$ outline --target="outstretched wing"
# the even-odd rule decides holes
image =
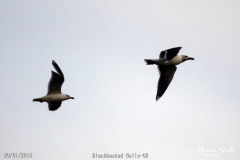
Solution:
[[[52,64],[58,73],[63,77],[64,77],[64,76],[60,68],[54,60],[53,59]]]
[[[58,73],[57,73],[53,71],[52,70],[52,75],[50,80],[48,84],[48,93],[46,94],[52,94],[61,93],[61,87],[64,81],[64,76],[60,68],[54,60],[53,59],[52,64]]]
[[[171,82],[173,78],[175,72],[177,68],[176,66],[160,66],[158,65],[159,72],[160,76],[158,83],[158,87],[157,91],[156,100],[159,100],[166,90]]]
[[[62,101],[58,101],[60,102],[48,102],[48,107],[50,111],[54,111],[58,109],[61,105]]]
[[[182,47],[175,47],[177,48],[173,48],[166,50],[162,51],[159,56],[159,58],[161,58],[165,57],[167,62],[168,61],[169,61],[177,55],[179,51]]]

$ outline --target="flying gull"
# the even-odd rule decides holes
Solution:
[[[60,68],[54,60],[53,59],[52,64],[58,73],[52,71],[52,75],[50,80],[48,84],[48,91],[47,95],[40,98],[36,98],[32,100],[35,101],[37,101],[43,103],[41,102],[46,102],[48,103],[48,107],[50,111],[54,111],[58,109],[61,105],[62,101],[69,99],[74,99],[74,97],[72,97],[66,94],[61,93],[61,87],[64,81],[64,76]]]
[[[178,54],[179,50],[183,47],[175,47],[177,48],[173,48],[166,50],[162,51],[159,56],[159,59],[145,59],[145,63],[146,61],[147,65],[151,65],[156,64],[158,67],[159,72],[160,76],[158,83],[157,95],[156,96],[156,101],[159,100],[164,93],[171,82],[173,78],[175,72],[177,68],[176,65],[177,65],[187,60],[194,60],[194,58],[183,55]]]

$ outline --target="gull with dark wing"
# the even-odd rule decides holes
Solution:
[[[61,87],[64,81],[64,76],[60,68],[54,60],[53,59],[52,64],[58,73],[52,71],[52,75],[48,85],[48,91],[47,95],[40,98],[36,98],[32,100],[35,101],[37,101],[43,103],[41,102],[46,102],[48,103],[48,107],[50,111],[54,111],[58,109],[61,105],[62,101],[69,99],[74,99],[74,98],[66,94],[61,93]]]
[[[183,55],[178,54],[178,53],[181,48],[182,47],[175,47],[177,48],[173,48],[166,50],[165,50],[160,53],[159,59],[145,59],[145,61],[147,64],[148,65],[152,65],[154,64],[158,66],[158,68],[160,76],[158,83],[158,87],[157,91],[156,100],[159,100],[162,96],[168,87],[172,80],[177,67],[175,66],[187,60],[194,60],[194,58]]]

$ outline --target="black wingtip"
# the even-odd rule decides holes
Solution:
[[[178,49],[179,51],[183,48],[181,47],[176,47],[171,49]]]
[[[52,64],[56,70],[57,72],[58,73],[63,76],[63,74],[60,68],[57,63],[53,60],[52,59]]]
[[[175,47],[168,50],[177,49],[179,51],[183,48],[181,47]]]

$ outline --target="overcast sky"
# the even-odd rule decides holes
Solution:
[[[60,160],[64,159],[73,160],[92,160],[92,153],[124,154],[124,160],[127,153],[147,153],[150,160],[162,159],[167,160],[234,160],[240,159],[240,109],[239,105],[240,91],[239,87],[240,79],[240,71],[239,67],[240,57],[240,0],[203,0],[199,1],[185,0],[84,0],[0,0],[0,87],[0,114],[0,157],[4,158],[5,153],[32,153],[32,160]],[[159,74],[156,66],[147,66],[144,62],[144,58],[158,58],[160,51],[179,46],[183,47],[179,53],[193,57],[196,61],[187,61],[179,65],[173,80],[168,89],[159,101],[155,101]],[[53,113],[49,111],[46,103],[31,102],[33,98],[44,96],[47,92],[47,87],[53,68],[51,60],[56,61],[66,77],[61,91],[72,96],[76,99],[64,101],[59,109]]]

